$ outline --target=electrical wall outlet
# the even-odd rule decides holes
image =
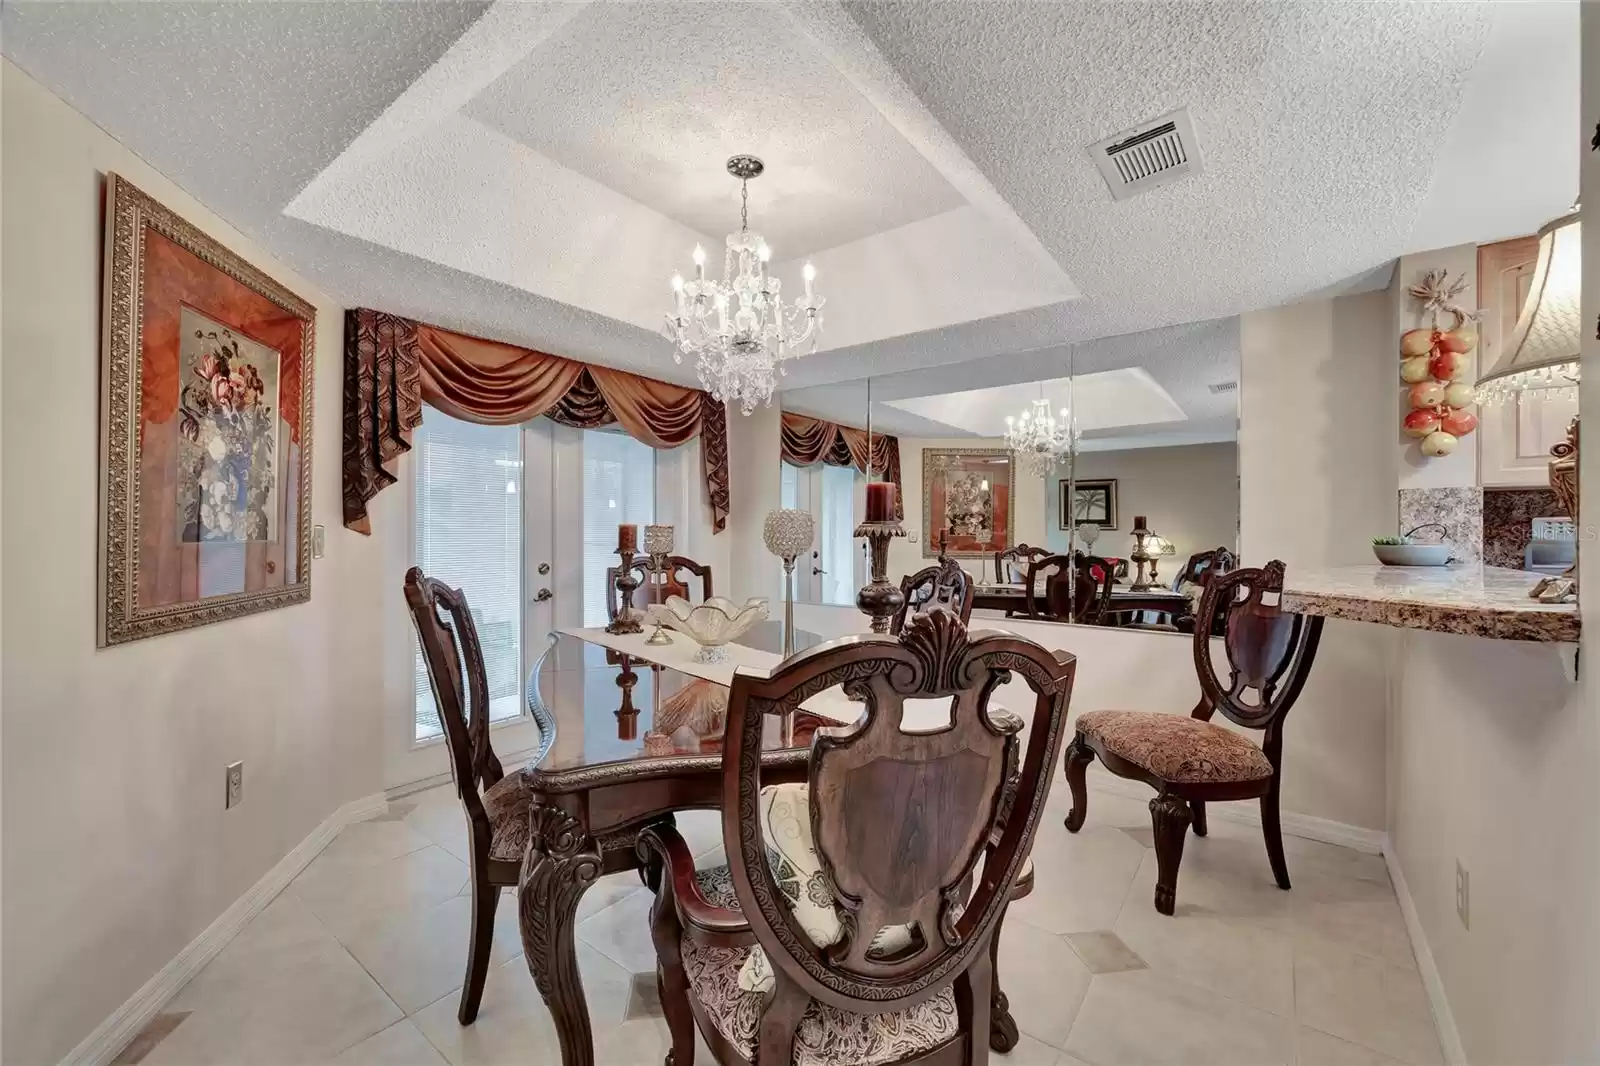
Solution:
[[[1469,916],[1469,876],[1458,858],[1456,862],[1456,909],[1463,928],[1470,929]]]
[[[228,765],[226,769],[226,784],[225,809],[231,809],[242,802],[243,775],[243,762],[239,761]]]

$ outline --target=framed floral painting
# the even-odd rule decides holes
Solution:
[[[937,557],[942,542],[948,556],[960,558],[982,558],[1010,548],[1014,543],[1012,504],[1014,480],[1012,452],[1002,449],[927,449],[922,449],[923,557]]]
[[[310,595],[311,427],[315,308],[114,173],[106,181],[106,256],[102,367],[102,466],[99,645],[106,646],[306,601]]]

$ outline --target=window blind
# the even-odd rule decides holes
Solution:
[[[463,590],[471,610],[484,656],[492,721],[521,714],[522,536],[523,469],[520,426],[477,426],[429,409],[413,440],[412,464],[415,478],[415,559],[426,574]],[[415,736],[418,741],[443,735],[420,646],[415,665]]]
[[[855,510],[855,489],[856,473],[854,468],[825,465],[820,467],[821,481],[821,518],[818,543],[821,554],[822,581],[821,597],[823,604],[854,605],[858,583],[856,579],[854,529],[856,525]]]
[[[655,520],[655,449],[625,434],[608,430],[585,430],[583,437],[583,495],[582,502],[583,554],[583,603],[585,627],[604,626],[608,621],[606,605],[606,570],[617,565],[617,528],[620,523],[640,525],[639,546],[643,549],[643,526]]]

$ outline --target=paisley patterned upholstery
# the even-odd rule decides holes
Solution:
[[[522,862],[525,855],[530,829],[528,813],[529,805],[528,793],[520,785],[520,775],[513,773],[504,777],[482,795],[482,800],[491,825],[491,842],[489,852],[491,859]]]
[[[953,989],[948,985],[934,997],[904,1011],[874,1015],[858,1015],[812,1001],[796,1033],[794,1066],[872,1066],[901,1061],[929,1051],[959,1036],[958,1018]],[[747,1060],[753,1059],[763,994],[741,988],[739,976],[751,949],[726,949],[703,946],[686,936],[682,943],[682,961],[692,992],[718,1030]]]
[[[1163,713],[1135,711],[1091,711],[1078,717],[1076,731],[1098,742],[1104,749],[1169,782],[1181,783],[1254,781],[1272,776],[1272,767],[1263,751],[1249,740],[1222,727],[1190,717]]]

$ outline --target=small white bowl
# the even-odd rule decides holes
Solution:
[[[754,624],[768,617],[768,601],[764,598],[751,598],[742,605],[724,597],[714,596],[699,604],[692,604],[681,597],[671,595],[664,604],[650,604],[647,610],[651,620],[686,634],[700,646],[693,660],[702,663],[726,662],[725,645],[732,642]]]

